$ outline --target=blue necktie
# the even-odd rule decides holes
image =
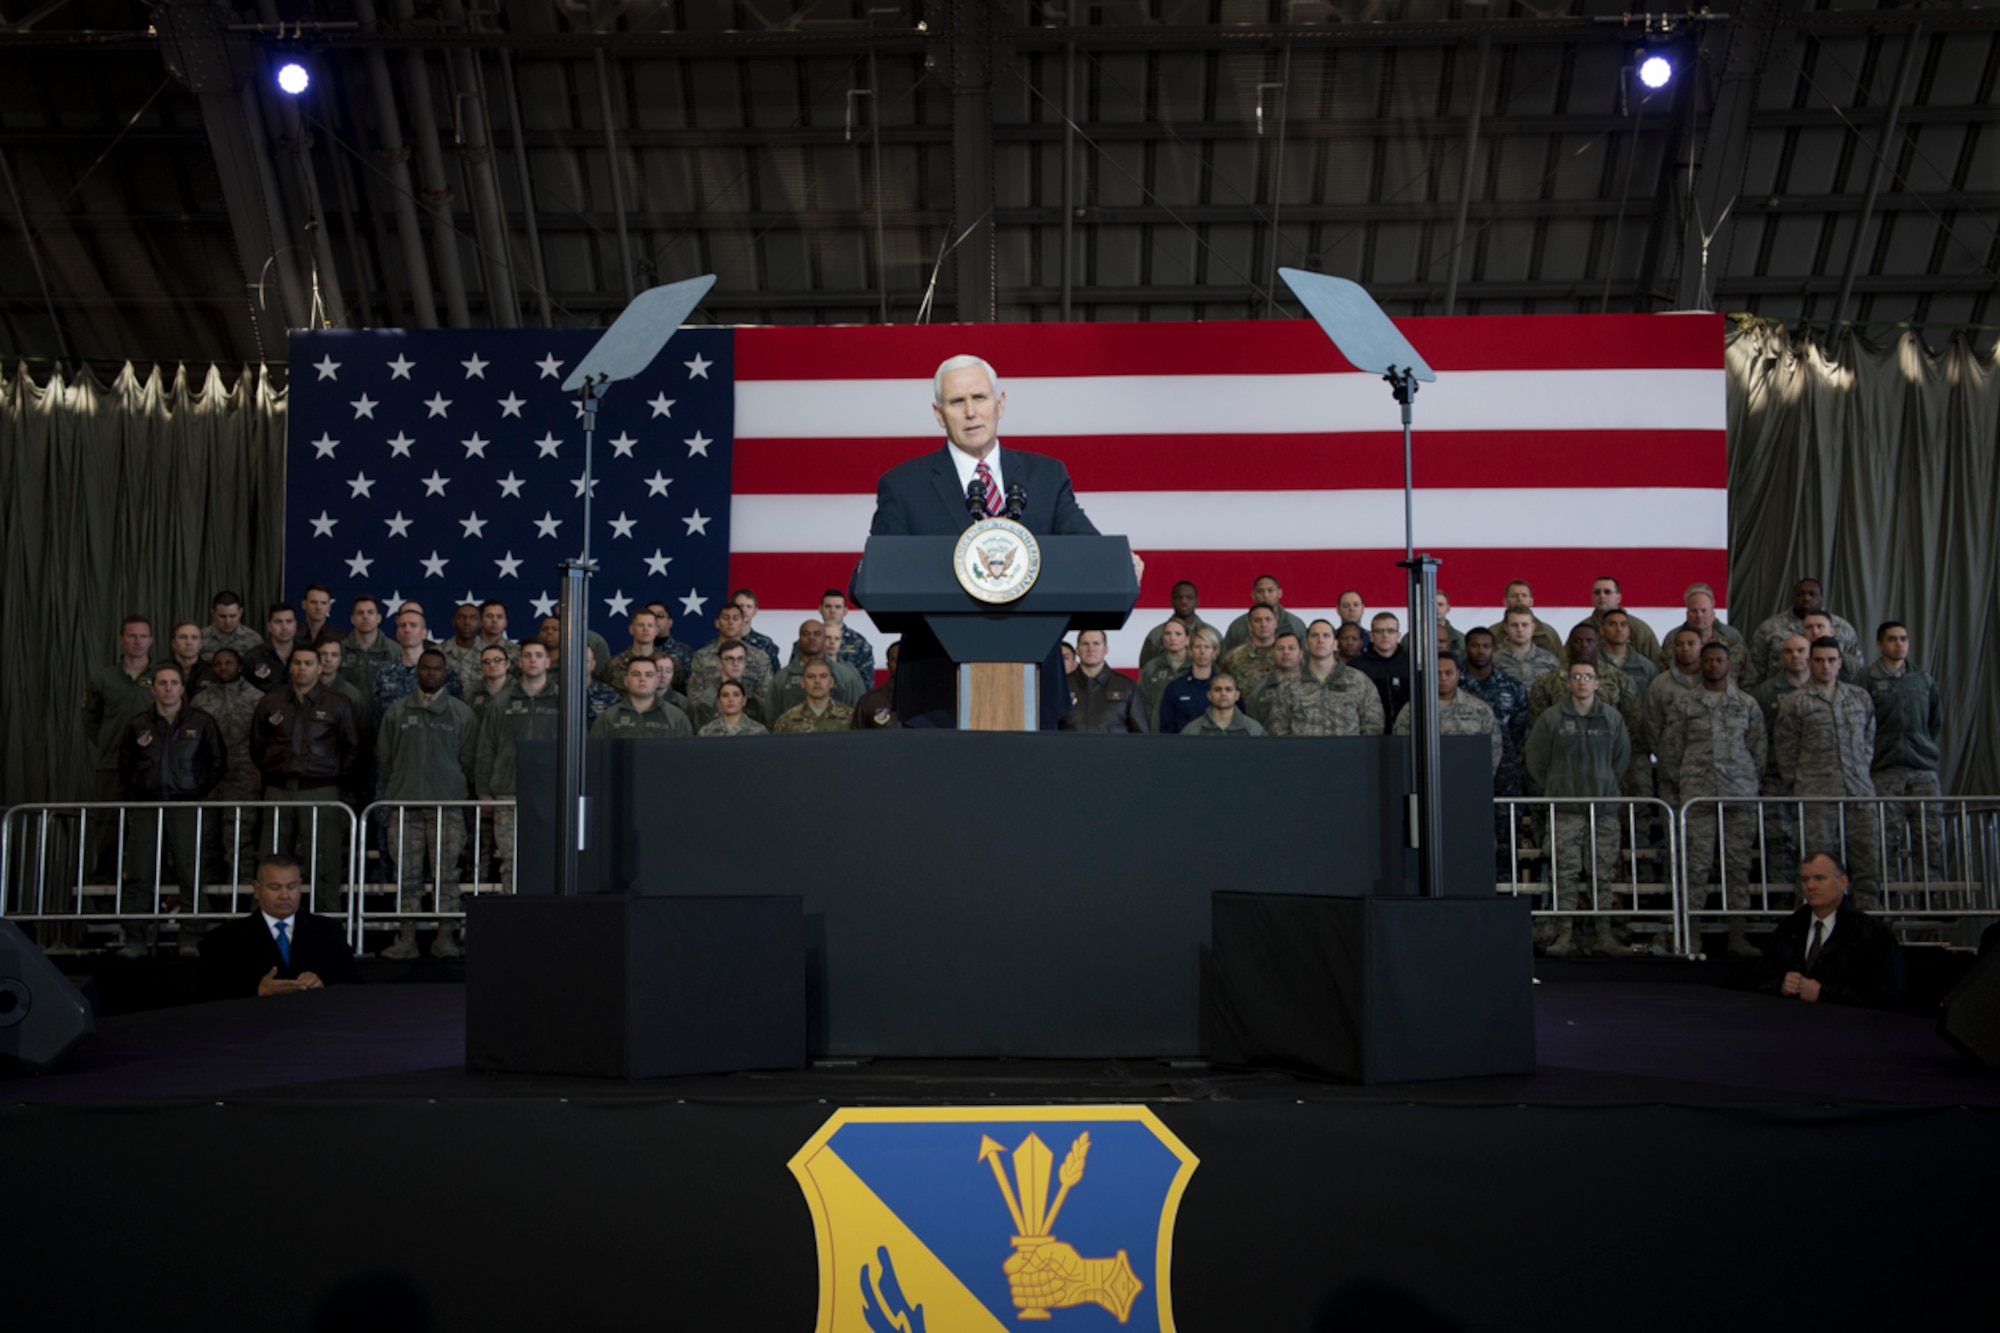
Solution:
[[[276,942],[281,959],[286,967],[290,966],[291,949],[288,933],[289,922],[281,921],[276,924]]]

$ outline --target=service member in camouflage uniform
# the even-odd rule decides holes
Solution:
[[[1523,793],[1523,758],[1527,732],[1528,689],[1515,677],[1495,664],[1495,637],[1490,629],[1476,626],[1466,634],[1466,665],[1461,673],[1460,690],[1486,704],[1494,714],[1503,742],[1502,758],[1495,775],[1495,797],[1520,797]],[[1500,846],[1505,849],[1504,811],[1496,811],[1496,818],[1503,822]]]
[[[1497,775],[1504,748],[1499,726],[1493,711],[1483,702],[1460,690],[1460,671],[1456,657],[1445,655],[1437,660],[1437,687],[1439,702],[1439,730],[1441,735],[1464,735],[1485,736],[1490,740],[1491,771]],[[1399,711],[1393,729],[1395,735],[1410,736],[1414,728],[1413,704],[1406,704]]]
[[[1528,687],[1547,673],[1558,670],[1560,664],[1556,651],[1543,646],[1537,639],[1539,622],[1527,608],[1509,608],[1500,626],[1493,627],[1496,643],[1493,660],[1495,665]]]
[[[1876,731],[1871,778],[1878,794],[1885,796],[1934,797],[1942,795],[1938,774],[1943,723],[1941,689],[1931,674],[1909,661],[1910,632],[1902,622],[1888,621],[1877,628],[1878,659],[1860,674],[1858,684],[1869,693],[1875,709]],[[1941,807],[1912,804],[1891,808],[1888,821],[1892,856],[1910,856],[1912,877],[1944,878],[1943,824]],[[1915,855],[1908,825],[1919,820],[1924,828],[1925,853],[1921,860]]]
[[[1810,683],[1787,696],[1780,705],[1774,739],[1780,775],[1798,797],[1805,798],[1803,840],[1808,848],[1838,849],[1851,872],[1858,902],[1866,910],[1875,910],[1879,878],[1876,831],[1877,808],[1864,805],[1843,807],[1812,802],[1812,797],[1872,797],[1876,795],[1871,773],[1875,750],[1876,718],[1868,690],[1838,680],[1842,656],[1836,639],[1825,636],[1812,644],[1809,655]]]
[[[823,594],[820,609],[830,658],[851,667],[866,686],[872,688],[876,669],[873,646],[866,637],[845,624],[848,609],[845,594],[836,589],[827,589]]]
[[[701,737],[736,737],[768,734],[768,728],[747,714],[748,695],[739,680],[724,680],[717,687],[716,716],[700,727],[695,734]]]
[[[1165,632],[1169,626],[1178,625],[1182,632],[1183,647],[1181,651],[1185,652],[1185,642],[1195,629],[1207,625],[1197,613],[1199,597],[1196,585],[1192,581],[1182,580],[1174,585],[1170,596],[1171,614],[1168,620],[1148,631],[1141,649],[1140,662],[1143,683],[1143,671],[1158,656],[1166,651]],[[1216,631],[1219,640],[1224,630],[1219,628]]]
[[[481,626],[480,641],[483,648],[498,647],[506,654],[511,668],[518,660],[520,645],[507,637],[508,617],[505,603],[497,599],[488,599],[480,603],[479,609]]]
[[[1240,694],[1236,681],[1228,671],[1216,670],[1208,684],[1208,707],[1201,715],[1181,729],[1180,736],[1262,737],[1267,734],[1262,725],[1241,712],[1237,706]]]
[[[384,718],[392,704],[418,689],[418,663],[427,646],[427,625],[423,611],[407,608],[398,612],[395,619],[395,633],[398,655],[377,670],[371,693],[376,715]],[[455,698],[463,696],[462,680],[450,666],[447,658],[445,692]]]
[[[1269,734],[1277,736],[1381,735],[1387,728],[1375,682],[1340,661],[1334,647],[1335,628],[1323,618],[1309,626],[1306,643],[1307,655],[1299,676],[1279,683],[1269,700]]]
[[[675,664],[672,689],[684,693],[686,683],[690,677],[694,650],[692,646],[672,636],[675,620],[666,602],[656,601],[647,604],[646,609],[653,613],[657,624],[655,651],[673,660]]]
[[[854,708],[852,728],[856,730],[874,730],[901,729],[903,723],[895,710],[895,680],[900,654],[900,640],[889,644],[885,654],[886,676],[881,686],[863,695]],[[764,719],[758,718],[760,726]]]
[[[548,672],[548,649],[537,639],[522,645],[519,662],[522,675],[483,708],[476,742],[473,775],[474,793],[483,802],[492,802],[492,822],[500,881],[506,892],[514,889],[518,810],[513,799],[518,795],[517,748],[522,740],[552,740],[557,738],[561,711],[559,692]]]
[[[465,692],[464,700],[477,716],[505,691],[511,680],[510,671],[512,663],[504,648],[497,645],[486,645],[481,648],[477,668],[476,684]]]
[[[1754,685],[1782,669],[1780,661],[1784,640],[1804,633],[1809,640],[1821,636],[1806,633],[1804,618],[1814,612],[1824,613],[1841,648],[1844,666],[1858,670],[1863,654],[1857,630],[1850,622],[1826,610],[1822,585],[1817,579],[1805,578],[1794,584],[1790,609],[1771,616],[1757,626],[1749,637],[1744,675],[1747,685]]]
[[[1150,730],[1158,734],[1160,727],[1160,703],[1166,687],[1171,680],[1185,673],[1188,667],[1189,629],[1177,619],[1171,619],[1155,631],[1160,635],[1159,649],[1146,660],[1139,673],[1139,686],[1142,703]]]
[[[258,801],[262,791],[262,777],[253,758],[250,741],[251,726],[263,694],[240,676],[240,657],[234,648],[219,648],[210,662],[210,682],[195,695],[191,705],[216,719],[228,754],[224,778],[208,795],[212,802],[228,801],[244,805]],[[245,883],[254,876],[257,845],[258,811],[247,809],[216,812],[218,835],[221,841],[222,870],[231,883]]]
[[[1638,743],[1651,747],[1657,745],[1658,738],[1664,733],[1673,703],[1680,694],[1691,693],[1701,688],[1700,654],[1703,645],[1698,631],[1682,625],[1670,632],[1668,639],[1669,665],[1654,680],[1647,690],[1644,713],[1645,725]],[[1670,799],[1668,787],[1661,785],[1661,799]]]
[[[628,664],[625,677],[627,697],[612,704],[590,727],[588,737],[593,740],[693,736],[693,729],[686,714],[660,694],[661,663],[647,658],[639,658]]]
[[[1274,669],[1246,695],[1243,705],[1244,711],[1270,731],[1270,712],[1277,688],[1282,683],[1299,679],[1303,671],[1304,649],[1300,638],[1288,629],[1279,632],[1273,647]]]
[[[745,633],[746,622],[741,607],[732,602],[719,608],[715,621],[718,637],[695,653],[688,680],[687,698],[694,705],[714,705],[716,687],[722,677],[718,654],[727,644],[748,643]],[[764,693],[775,670],[764,651],[754,651],[748,654],[743,679],[748,689],[754,694]]]
[[[1704,798],[1758,797],[1769,748],[1761,707],[1730,679],[1728,645],[1712,643],[1703,646],[1700,657],[1702,689],[1674,694],[1664,731],[1658,742],[1661,787],[1676,807],[1691,799],[1704,801],[1687,811],[1685,873],[1692,908],[1706,900],[1706,886],[1715,883],[1718,831],[1722,832],[1724,907],[1737,912],[1755,910],[1759,903],[1750,878],[1751,853],[1757,826],[1757,809]],[[1728,953],[1741,957],[1761,957],[1761,951],[1748,943],[1744,917],[1729,918]]]
[[[1653,659],[1656,651],[1644,649],[1637,640],[1638,622],[1622,609],[1613,607],[1583,623],[1595,625],[1600,635],[1599,664],[1617,667],[1629,678],[1643,699],[1660,669]]]
[[[753,692],[746,681],[746,674],[752,651],[748,645],[740,642],[722,647],[716,656],[722,678],[717,684],[718,700],[721,684],[733,682],[742,688],[747,698],[744,712],[747,717],[766,728],[774,715],[767,711],[765,699],[760,692]],[[717,702],[701,703],[690,701],[687,707],[691,723],[697,731],[720,715]],[[896,645],[891,645],[892,662]]]
[[[1268,605],[1255,605],[1246,614],[1247,638],[1226,649],[1218,669],[1234,676],[1245,697],[1254,693],[1263,680],[1275,670],[1275,638],[1280,622],[1276,611]]]
[[[1703,582],[1689,585],[1685,595],[1686,621],[1682,627],[1695,629],[1702,645],[1712,641],[1723,642],[1730,651],[1733,676],[1741,681],[1749,658],[1748,647],[1741,633],[1717,618],[1715,598],[1711,587]],[[1664,674],[1670,669],[1671,633],[1668,646],[1656,663]]]
[[[1623,719],[1616,709],[1597,703],[1598,672],[1594,663],[1578,662],[1566,670],[1570,697],[1542,714],[1528,735],[1525,766],[1545,797],[1564,799],[1616,800],[1630,758],[1631,742]],[[1586,872],[1595,886],[1589,909],[1602,912],[1614,906],[1611,888],[1616,876],[1621,822],[1614,806],[1556,805],[1553,834],[1549,841],[1550,873],[1557,890],[1557,910],[1568,914],[1578,910]],[[1576,951],[1573,916],[1564,915],[1546,952],[1559,957]],[[1597,916],[1593,943],[1598,952],[1614,954],[1624,951],[1608,917]]]
[[[1437,619],[1440,636],[1440,651],[1462,660],[1464,655],[1464,633],[1450,622],[1449,618],[1452,605],[1447,595],[1441,591],[1436,594]]]
[[[1303,637],[1307,627],[1299,617],[1285,608],[1282,603],[1282,590],[1276,578],[1268,574],[1258,576],[1253,582],[1251,607],[1263,606],[1271,608],[1278,621],[1271,632],[1287,627]],[[1240,645],[1254,640],[1249,611],[1232,620],[1223,638],[1224,657]]]
[[[766,713],[778,717],[806,698],[801,682],[805,669],[815,662],[826,662],[834,678],[833,696],[850,710],[869,686],[851,666],[828,657],[826,624],[818,619],[801,622],[791,661],[774,676],[767,687]]]
[[[1778,770],[1776,760],[1776,724],[1778,709],[1784,698],[1810,682],[1809,656],[1810,642],[1801,634],[1789,637],[1781,647],[1779,671],[1757,683],[1749,692],[1763,711],[1769,745],[1761,784],[1764,797],[1788,797],[1794,794]],[[1765,869],[1768,883],[1796,884],[1801,852],[1796,841],[1795,806],[1775,803],[1764,808],[1765,854],[1773,863]]]
[[[471,707],[445,692],[447,664],[442,650],[423,649],[416,667],[417,689],[395,702],[384,715],[377,736],[377,753],[385,781],[385,800],[400,803],[390,818],[390,832],[399,873],[399,912],[418,911],[423,883],[428,875],[434,887],[434,911],[450,914],[462,910],[458,870],[466,833],[462,808],[428,803],[470,799],[478,729]],[[381,956],[402,961],[418,956],[415,920],[403,920],[396,940]],[[430,951],[434,958],[460,957],[454,923],[440,919]]]
[[[475,683],[480,679],[480,659],[484,649],[480,633],[480,613],[477,604],[467,603],[456,607],[453,618],[453,636],[438,645],[450,670],[461,682],[462,698],[478,688]]]
[[[633,612],[628,622],[631,644],[600,666],[594,673],[595,678],[623,694],[625,670],[632,661],[640,659],[651,660],[666,656],[658,644],[658,617],[649,610],[641,609]],[[681,676],[682,684],[686,683],[685,676]]]
[[[560,671],[561,637],[561,622],[559,616],[552,615],[543,618],[539,623],[537,637],[544,645],[550,656],[550,673],[555,674]],[[586,628],[586,646],[595,662],[607,661],[613,656],[604,637],[593,629]]]
[[[805,697],[802,702],[779,715],[769,729],[775,734],[795,734],[852,730],[853,709],[833,698],[834,675],[831,665],[822,659],[808,664],[802,673],[801,682]]]
[[[1649,624],[1622,608],[1622,586],[1615,577],[1603,576],[1593,580],[1592,591],[1593,612],[1587,619],[1607,642],[1611,640],[1604,632],[1607,614],[1615,610],[1624,615],[1630,632],[1628,641],[1630,650],[1651,664],[1660,653],[1660,641]]]
[[[1511,613],[1518,610],[1527,612],[1530,620],[1529,643],[1546,652],[1553,658],[1561,654],[1562,640],[1552,625],[1542,621],[1533,613],[1534,599],[1530,585],[1524,580],[1515,579],[1509,582],[1504,593],[1504,608],[1502,621],[1489,627],[1504,650],[1512,641],[1507,631],[1506,622]]]
[[[212,602],[210,625],[203,629],[201,656],[208,661],[219,648],[228,647],[237,652],[240,664],[244,655],[258,647],[262,641],[256,632],[242,623],[244,608],[240,597],[234,592],[225,590],[217,593]]]
[[[151,665],[154,635],[149,619],[141,616],[126,616],[119,632],[119,659],[92,670],[83,694],[82,711],[95,756],[94,800],[114,804],[123,799],[123,782],[120,771],[121,748],[128,723],[154,708]],[[88,823],[93,877],[114,882],[120,871],[115,862],[117,851],[117,818],[113,812],[94,812]]]
[[[1644,703],[1624,671],[1604,667],[1600,660],[1600,645],[1597,630],[1586,621],[1573,626],[1565,647],[1565,659],[1570,665],[1583,661],[1599,668],[1596,701],[1615,707],[1624,719],[1635,756],[1621,784],[1622,795],[1638,796],[1644,770],[1636,757],[1645,745]],[[1561,703],[1569,694],[1566,669],[1559,668],[1536,681],[1529,689],[1527,725],[1531,731],[1542,712]]]
[[[354,597],[350,604],[351,633],[343,640],[342,675],[372,699],[376,671],[397,657],[396,645],[390,637],[380,632],[383,615],[380,601],[372,595],[362,594]]]

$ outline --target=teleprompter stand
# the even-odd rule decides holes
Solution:
[[[609,385],[644,373],[716,279],[711,275],[651,290],[635,299],[572,371],[562,388],[577,395],[585,432],[582,551],[563,565],[556,821],[559,830],[552,864],[520,862],[522,894],[468,903],[468,933],[480,941],[468,970],[467,1065],[478,1070],[636,1077],[799,1066],[805,1058],[803,922],[799,898],[581,896],[581,855],[589,823],[585,777],[587,584],[590,576],[592,453],[597,406]],[[555,892],[536,891],[544,874]]]
[[[1213,1055],[1225,1061],[1276,1065],[1370,1083],[1533,1072],[1532,931],[1526,904],[1485,892],[1473,897],[1446,897],[1445,840],[1451,836],[1442,801],[1435,602],[1437,559],[1415,552],[1411,430],[1416,389],[1437,377],[1361,286],[1335,277],[1281,268],[1280,273],[1347,361],[1388,381],[1402,417],[1405,475],[1406,570],[1409,584],[1413,790],[1406,795],[1406,842],[1418,858],[1418,897],[1313,898],[1282,894],[1214,894],[1212,922],[1216,985]]]

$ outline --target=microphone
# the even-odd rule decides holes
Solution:
[[[1004,512],[1007,518],[1018,522],[1025,508],[1027,498],[1023,487],[1018,483],[1009,483],[1007,490]]]
[[[985,498],[983,485],[979,477],[975,476],[968,483],[965,497],[966,507],[973,518],[976,520],[985,518]]]

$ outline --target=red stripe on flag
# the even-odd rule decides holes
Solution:
[[[1005,378],[1028,376],[1310,373],[1351,369],[1316,325],[1305,319],[1267,321],[1220,321],[1196,326],[1180,323],[1134,323],[748,328],[736,332],[735,375],[740,380],[928,378],[948,356],[969,352],[983,357]],[[1417,318],[1395,321],[1419,353],[1437,371],[1665,368],[1721,369],[1725,323],[1721,315],[1501,316]]]
[[[1143,440],[1108,437],[1037,437],[1024,443],[1023,451],[1053,455],[1067,463],[1076,491],[1144,491],[1397,489],[1404,483],[1400,432],[1232,436],[1170,435]],[[1728,483],[1725,431],[1522,432],[1423,432],[1414,443],[1417,487],[1583,489],[1683,487],[1724,489]],[[907,438],[815,439],[738,438],[733,447],[734,494],[871,494],[883,471],[940,446]]]
[[[1727,552],[1717,549],[1673,549],[1477,548],[1433,551],[1442,562],[1438,586],[1457,604],[1499,606],[1509,580],[1527,579],[1545,606],[1587,606],[1591,581],[1605,574],[1620,579],[1625,603],[1635,606],[1678,606],[1689,583],[1706,582],[1726,595]],[[1202,592],[1202,606],[1230,618],[1248,605],[1250,585],[1263,573],[1279,578],[1288,606],[1332,607],[1342,592],[1354,588],[1370,606],[1395,606],[1408,599],[1400,549],[1391,551],[1141,551],[1148,567],[1140,607],[1165,609],[1174,582],[1191,578]],[[825,588],[847,586],[858,553],[738,553],[731,554],[731,585],[754,588],[763,606],[816,607]]]

